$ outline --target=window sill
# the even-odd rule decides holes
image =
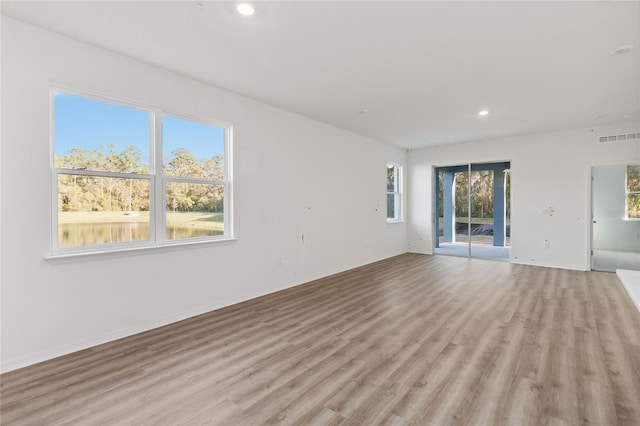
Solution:
[[[51,253],[44,258],[53,264],[104,259],[134,255],[140,255],[155,252],[162,253],[177,250],[183,250],[196,248],[208,245],[217,245],[236,242],[238,238],[224,238],[226,239],[205,240],[171,243],[160,245],[115,248],[100,250],[77,252],[63,252]]]
[[[404,223],[404,220],[387,220],[386,223],[389,224],[395,224]]]

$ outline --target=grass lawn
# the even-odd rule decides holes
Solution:
[[[112,223],[149,222],[149,212],[147,211],[136,212],[131,215],[126,215],[125,212],[111,211],[102,211],[98,212],[58,212],[58,220],[59,224]]]
[[[142,211],[131,214],[125,214],[125,212],[59,212],[58,216],[59,224],[85,224],[108,223],[129,223],[133,222],[144,223],[149,223],[149,211]],[[169,211],[167,214],[167,226],[190,227],[202,229],[211,229],[223,231],[223,212],[218,212],[214,213],[208,212],[175,212]]]
[[[211,213],[209,212],[175,212],[169,211],[167,214],[167,225],[169,226],[192,227],[202,229],[214,229],[223,232],[223,223],[224,217],[222,212]]]

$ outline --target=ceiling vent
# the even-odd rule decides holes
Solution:
[[[603,136],[599,137],[599,143],[604,143],[620,141],[635,140],[640,140],[640,133],[630,133],[628,134],[615,135],[607,136]]]

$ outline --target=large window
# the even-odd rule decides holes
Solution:
[[[53,221],[52,250],[54,254],[94,252],[230,238],[230,187],[229,164],[230,128],[225,124],[165,114],[159,110],[56,90],[52,97],[53,114],[52,137],[53,142],[52,175],[54,197],[52,201]]]
[[[401,197],[402,193],[402,168],[399,164],[389,163],[387,165],[387,222],[397,222],[402,221],[402,201]]]
[[[640,220],[640,165],[628,165],[626,169],[626,174],[625,193],[626,197],[625,210],[625,217],[628,219],[633,219]]]

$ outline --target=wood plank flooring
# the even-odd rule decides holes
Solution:
[[[241,425],[268,424],[327,425],[374,425],[378,424],[461,425],[640,425],[640,316],[614,274],[601,272],[581,272],[450,257],[406,254],[104,345],[1,375],[1,424],[6,425]]]

